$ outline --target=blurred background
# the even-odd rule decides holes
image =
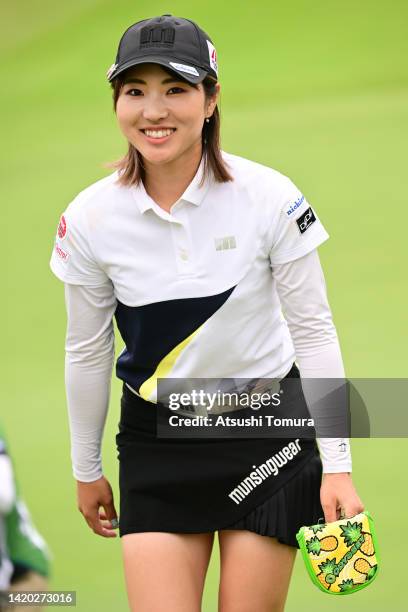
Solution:
[[[194,3],[183,1],[72,0],[64,3],[47,0],[21,0],[13,3],[2,1],[1,72],[2,164],[2,284],[1,419],[7,432],[20,486],[35,523],[54,553],[51,589],[76,590],[79,612],[127,611],[127,604],[119,538],[106,540],[93,534],[76,508],[76,490],[71,468],[64,384],[65,311],[62,285],[48,268],[59,216],[78,192],[110,172],[102,164],[123,155],[127,146],[116,124],[106,70],[114,62],[118,41],[124,30],[137,20],[168,13],[193,19],[212,37],[217,50],[221,89],[222,149],[270,166],[288,175],[305,194],[331,236],[319,250],[348,377],[406,377],[407,307],[406,195],[408,120],[408,39],[406,32],[408,5],[404,0],[351,1],[305,0]],[[405,575],[404,540],[407,496],[404,466],[408,448],[406,439],[352,440],[353,477],[358,493],[376,521],[381,557],[380,573],[373,585],[346,599],[327,596],[312,585],[298,553],[286,609],[336,610],[346,605],[348,610],[406,610],[403,579]],[[120,382],[113,378],[111,404],[104,440],[104,467],[119,506],[115,436],[119,415]],[[203,612],[216,612],[219,562],[216,542],[205,589]],[[123,348],[117,335],[117,355]],[[392,416],[392,404],[383,407]]]

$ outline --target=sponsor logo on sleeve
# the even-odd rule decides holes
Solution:
[[[69,253],[62,248],[56,243],[55,246],[55,251],[59,257],[62,261],[67,262],[69,257]]]
[[[207,41],[208,48],[209,54],[209,59],[211,68],[216,72],[216,73],[218,77],[218,72],[217,57],[216,50],[212,43],[208,40]]]
[[[316,218],[311,207],[309,207],[296,221],[297,224],[300,232],[302,235],[316,220]]]
[[[173,62],[169,62],[170,66],[174,67],[177,70],[191,74],[197,76],[199,76],[197,69],[191,66]]]
[[[298,199],[288,205],[284,211],[288,217],[292,215],[296,211],[303,205],[307,203],[306,202],[303,193]]]
[[[60,218],[57,231],[59,239],[62,240],[65,238],[67,230],[67,226],[65,218],[63,214]]]

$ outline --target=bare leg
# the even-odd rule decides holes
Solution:
[[[129,604],[131,612],[200,612],[204,583],[213,545],[214,533],[199,533],[195,534],[156,532],[145,532],[125,535],[121,537],[125,575]]]
[[[295,547],[282,544],[275,538],[261,535],[245,530],[220,530],[218,534],[220,549],[221,573],[219,591],[219,612],[283,612],[297,550]]]

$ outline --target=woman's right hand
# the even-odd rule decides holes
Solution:
[[[114,529],[117,528],[117,514],[115,509],[112,489],[107,479],[103,476],[96,481],[88,482],[77,481],[77,495],[78,509],[83,515],[89,526],[95,533],[104,537],[116,537],[117,535]],[[114,527],[111,522],[115,518],[116,526]],[[104,512],[98,511],[102,505]]]

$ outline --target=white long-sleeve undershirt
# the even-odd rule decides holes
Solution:
[[[87,483],[102,477],[101,443],[109,404],[112,370],[114,361],[114,339],[113,316],[117,303],[111,282],[93,287],[65,283],[65,297],[67,316],[65,380],[71,440],[71,455],[74,478]],[[326,285],[316,249],[306,255],[293,261],[274,266],[272,272],[276,280],[278,293],[293,341],[301,377],[344,378],[344,369],[338,340],[326,294]],[[351,472],[351,457],[348,439],[320,438],[318,442],[324,472]],[[345,450],[340,451],[338,446],[342,443]],[[305,396],[308,401],[307,393],[304,387]]]
[[[337,333],[328,301],[326,284],[317,248],[299,259],[273,267],[273,274],[276,280],[278,293],[284,315],[287,322],[295,349],[296,359],[303,381],[302,386],[306,401],[313,417],[313,407],[318,397],[316,392],[328,393],[338,385],[344,388],[345,372]],[[349,438],[317,438],[324,473],[352,472],[352,465]],[[326,387],[321,380],[316,383],[307,379],[328,379]]]
[[[65,284],[65,299],[67,314],[67,328],[65,346],[65,381],[71,440],[71,457],[74,477],[79,481],[88,482],[96,480],[102,476],[101,443],[109,405],[111,380],[115,349],[113,318],[117,302],[110,282],[100,286],[88,286]]]

